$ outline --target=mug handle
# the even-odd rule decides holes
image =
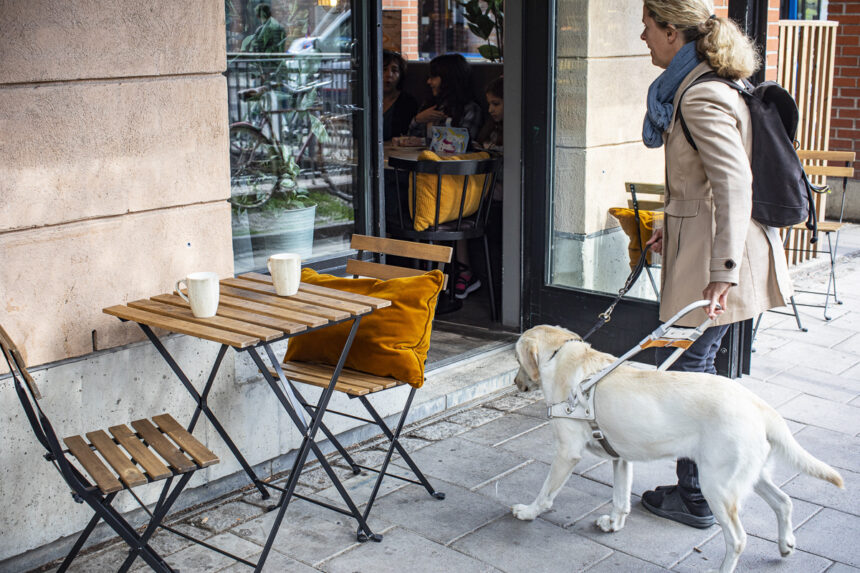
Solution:
[[[190,304],[190,301],[188,297],[184,294],[180,288],[180,285],[186,280],[184,279],[179,279],[175,284],[175,289],[178,295],[183,299]]]
[[[267,260],[267,268],[269,272],[270,276],[272,273],[271,260]]]

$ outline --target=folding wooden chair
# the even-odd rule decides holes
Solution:
[[[127,571],[139,555],[154,571],[167,572],[174,571],[148,543],[158,527],[195,541],[186,535],[161,523],[196,470],[218,463],[219,459],[167,414],[130,422],[133,430],[124,424],[107,428],[110,435],[103,430],[87,432],[85,438],[79,435],[63,438],[64,450],[39,402],[41,395],[18,350],[5,330],[0,326],[0,346],[10,369],[17,394],[36,438],[46,450],[44,457],[55,466],[67,483],[76,502],[88,504],[95,513],[58,569],[60,573],[67,570],[98,523],[103,520],[129,545],[130,553],[118,571]],[[151,520],[141,534],[112,506],[113,498],[126,489],[149,515]],[[151,512],[132,489],[162,479],[166,480],[155,508]],[[171,491],[171,484],[177,476],[178,481]]]
[[[385,390],[401,386],[405,383],[394,378],[376,376],[343,367],[334,390],[345,394],[351,399],[358,399],[371,418],[364,418],[329,408],[326,412],[377,425],[389,442],[384,460],[379,468],[372,468],[358,464],[349,454],[346,449],[323,422],[320,429],[356,475],[365,470],[377,473],[378,477],[365,507],[363,517],[367,520],[384,478],[388,476],[424,487],[430,495],[442,501],[446,495],[434,488],[399,441],[400,436],[416,392],[416,388],[411,388],[398,420],[394,428],[389,427],[373,406],[369,397]],[[391,265],[362,259],[365,252],[415,259],[440,270],[451,261],[453,249],[448,246],[426,244],[400,240],[359,235],[352,235],[351,248],[358,251],[356,258],[348,259],[346,269],[355,278],[362,276],[386,280],[392,278],[418,276],[427,271]],[[299,402],[313,416],[314,411],[294,385],[295,382],[321,387],[328,385],[334,367],[295,361],[280,364]],[[387,472],[395,450],[410,468],[416,479]],[[368,537],[359,526],[357,537],[359,541],[365,541]],[[374,534],[373,541],[382,540],[382,535]],[[327,468],[328,463],[324,458],[319,461]],[[295,495],[303,499],[314,500]]]

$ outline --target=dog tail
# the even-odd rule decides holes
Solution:
[[[796,469],[816,478],[829,482],[844,490],[843,477],[832,467],[816,458],[804,449],[795,439],[784,420],[777,412],[773,411],[767,418],[767,440],[782,456],[788,463]]]

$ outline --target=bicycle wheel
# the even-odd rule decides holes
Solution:
[[[230,202],[237,207],[255,207],[264,204],[271,196],[278,183],[280,175],[277,151],[271,141],[257,128],[249,124],[232,124],[229,128],[231,172],[231,193]]]

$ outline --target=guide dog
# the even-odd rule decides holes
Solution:
[[[774,510],[778,522],[780,554],[785,558],[796,548],[791,519],[791,499],[772,482],[770,467],[777,456],[797,470],[843,488],[843,479],[836,470],[809,454],[796,442],[783,418],[759,397],[732,380],[711,374],[645,370],[622,364],[595,386],[595,422],[620,457],[613,459],[613,506],[610,514],[600,516],[595,523],[604,533],[621,530],[630,511],[632,461],[687,457],[698,463],[701,490],[722,530],[726,541],[726,554],[719,572],[732,573],[746,544],[746,535],[738,516],[742,500],[752,488]],[[515,346],[520,368],[514,381],[522,392],[541,387],[548,406],[565,401],[573,388],[613,362],[615,357],[595,350],[574,333],[560,327],[541,325],[524,332]],[[554,499],[568,479],[584,448],[606,458],[611,458],[596,441],[586,420],[552,417],[551,425],[557,450],[548,475],[536,499],[530,505],[518,504],[511,507],[515,518],[531,521],[551,507]]]

